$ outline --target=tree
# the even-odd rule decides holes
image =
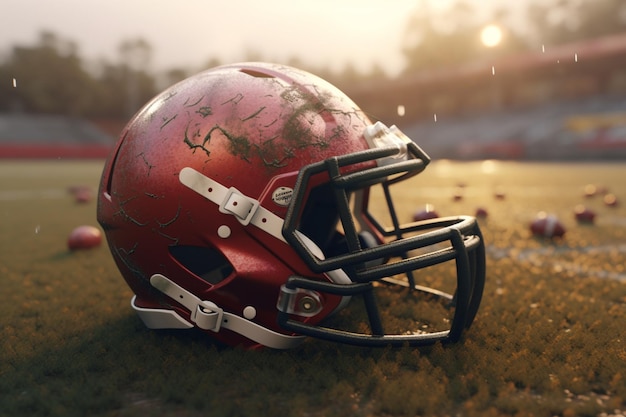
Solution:
[[[405,33],[405,43],[403,50],[407,63],[407,71],[416,71],[436,68],[451,67],[484,58],[488,53],[490,57],[497,56],[529,48],[527,44],[520,35],[513,30],[510,24],[509,11],[505,9],[496,9],[486,18],[479,19],[475,4],[462,0],[455,3],[443,14],[436,14],[430,9],[428,0],[423,0],[413,16],[409,19]],[[496,23],[503,29],[505,38],[499,47],[488,51],[480,41],[480,32],[487,23]]]
[[[166,88],[188,77],[189,75],[187,71],[181,68],[173,68],[165,72],[162,80],[163,88]]]
[[[59,38],[51,32],[44,31],[40,34],[38,44],[33,47],[14,47],[9,57],[8,63],[3,69],[10,79],[15,80],[15,84],[5,99],[0,100],[0,108],[7,110],[18,108],[26,111],[40,113],[62,113],[75,116],[84,115],[89,109],[92,103],[91,91],[92,79],[82,67],[76,44]]]
[[[621,0],[552,0],[547,2],[543,0],[536,0],[529,5],[528,13],[529,17],[529,23],[536,28],[537,41],[543,44],[561,44],[586,39],[590,39],[626,31],[626,4]]]
[[[141,38],[122,41],[119,46],[118,50],[121,58],[121,68],[125,82],[126,102],[126,115],[131,116],[138,110],[142,103],[146,101],[153,95],[154,87],[154,82],[147,72],[152,54],[152,48],[148,42]]]

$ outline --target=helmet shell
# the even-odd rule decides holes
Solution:
[[[189,311],[151,286],[149,280],[153,274],[163,274],[201,299],[209,300],[229,312],[240,315],[250,305],[257,311],[255,322],[275,331],[286,333],[276,324],[276,302],[280,287],[290,275],[300,275],[328,281],[326,274],[314,274],[288,244],[250,225],[244,227],[234,216],[220,212],[218,206],[181,184],[178,175],[183,168],[190,167],[228,188],[233,187],[279,217],[284,218],[299,170],[304,166],[336,156],[369,149],[362,131],[371,123],[359,108],[342,92],[322,79],[303,71],[280,65],[260,63],[245,63],[223,66],[205,71],[173,85],[144,106],[130,121],[122,132],[114,151],[106,162],[99,189],[97,217],[104,230],[111,253],[122,275],[137,297],[137,306],[171,309],[188,318]],[[227,329],[211,335],[228,344],[254,345],[250,340]],[[314,323],[335,309],[340,301],[340,297],[327,297],[324,308],[317,316],[305,319]],[[212,268],[205,278],[200,272]],[[229,230],[227,238],[219,230]]]

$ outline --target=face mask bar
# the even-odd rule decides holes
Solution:
[[[404,345],[419,346],[432,344],[438,341],[445,343],[453,343],[459,340],[464,329],[469,328],[475,316],[481,299],[485,273],[484,250],[480,237],[464,238],[458,228],[449,227],[452,247],[438,253],[422,255],[419,260],[411,263],[411,268],[421,268],[454,259],[456,263],[457,278],[456,283],[456,296],[416,285],[412,289],[440,297],[455,307],[449,330],[429,333],[411,334],[386,334],[375,297],[376,281],[347,284],[339,284],[317,281],[305,277],[291,276],[284,287],[289,291],[306,290],[342,296],[352,296],[353,303],[361,295],[366,310],[371,334],[351,332],[318,325],[314,326],[292,319],[288,313],[280,311],[278,317],[278,322],[284,328],[299,334],[343,343],[364,346],[400,346]],[[408,283],[394,278],[386,277],[379,280],[381,283],[409,287]]]
[[[356,333],[317,325],[313,326],[291,318],[287,311],[279,311],[278,323],[286,329],[300,334],[344,343],[367,346],[405,345],[427,345],[437,341],[456,342],[475,317],[482,295],[485,272],[485,257],[483,239],[475,219],[468,216],[446,218],[400,225],[394,210],[388,186],[421,172],[429,162],[428,156],[412,142],[406,145],[407,157],[397,162],[387,163],[345,174],[340,173],[343,167],[385,158],[387,162],[399,149],[392,147],[373,149],[329,159],[306,167],[301,170],[283,228],[284,237],[305,261],[313,272],[320,273],[341,269],[351,278],[352,284],[322,282],[299,276],[291,276],[285,285],[286,291],[306,290],[342,296],[361,296],[368,316],[370,333]],[[414,334],[385,334],[374,291],[378,283],[400,286],[427,293],[446,300],[455,307],[449,330]],[[328,175],[347,242],[347,253],[321,259],[311,251],[298,232],[299,219],[311,177],[324,173]],[[381,235],[396,239],[376,246],[363,248],[359,242],[357,228],[349,202],[350,193],[365,193],[365,207],[367,203],[367,188],[375,184],[382,184],[393,224],[392,229],[385,229],[363,208],[357,209]],[[414,284],[413,271],[453,260],[456,264],[456,291],[454,295]],[[446,247],[410,257],[408,252],[420,249],[428,249],[446,242]],[[406,274],[408,282],[394,277],[398,274]],[[387,262],[391,258],[400,258],[399,262]]]

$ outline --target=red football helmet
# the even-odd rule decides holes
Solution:
[[[308,336],[365,346],[430,344],[440,340],[454,342],[472,322],[480,303],[485,275],[484,244],[475,218],[463,216],[400,224],[389,190],[392,185],[422,171],[430,161],[426,154],[396,128],[372,122],[346,95],[325,81],[306,72],[281,65],[248,63],[217,67],[188,78],[161,93],[139,111],[127,125],[104,168],[98,196],[98,216],[116,264],[135,295],[130,304],[149,328],[198,328],[229,345],[291,348]],[[415,302],[401,314],[408,318],[408,327],[390,334],[384,328],[387,316],[380,308],[379,291],[391,291],[401,300],[418,299],[417,306],[436,298],[449,314],[436,326],[413,316]],[[415,271],[454,260],[454,290],[446,292],[416,284]],[[383,191],[392,226],[386,227],[373,215],[368,205],[372,187]],[[403,303],[386,301],[387,308]]]

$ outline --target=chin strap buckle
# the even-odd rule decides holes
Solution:
[[[134,307],[140,314],[143,320],[152,328],[190,328],[196,326],[204,330],[215,332],[225,329],[238,333],[256,342],[268,347],[278,349],[288,349],[296,346],[304,340],[305,336],[301,335],[288,335],[277,332],[255,323],[250,319],[244,318],[232,313],[225,312],[213,302],[202,300],[161,274],[153,274],[150,279],[151,285],[171,298],[177,301],[190,311],[190,322],[171,310],[157,309],[143,309],[139,307]]]
[[[223,310],[214,304],[207,301],[202,301],[202,304],[197,305],[195,311],[191,315],[191,320],[199,327],[205,330],[209,330],[215,332],[219,332],[223,318]]]
[[[228,188],[216,181],[189,167],[184,167],[179,174],[179,179],[182,184],[194,191],[213,203],[217,205],[220,213],[232,215],[244,226],[253,225],[280,240],[285,241],[282,232],[284,220],[271,211],[261,206],[259,201],[245,195],[233,187]]]
[[[258,201],[244,195],[235,188],[233,186],[227,190],[223,200],[219,205],[219,211],[222,213],[234,215],[241,224],[245,226],[248,225],[255,214],[260,205]]]
[[[219,332],[222,324],[224,314],[223,310],[213,303],[209,301],[202,300],[170,280],[166,277],[160,274],[155,274],[150,279],[151,285],[186,307],[191,313],[190,318],[199,328],[215,332]]]

